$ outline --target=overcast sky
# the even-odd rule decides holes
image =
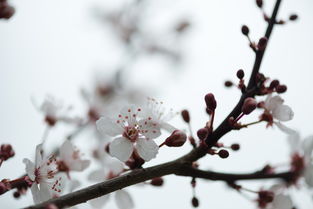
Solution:
[[[116,0],[53,0],[37,0],[15,1],[11,3],[16,7],[16,15],[8,21],[0,20],[0,116],[0,143],[10,142],[16,151],[16,156],[1,166],[0,178],[15,178],[24,172],[23,158],[32,156],[44,130],[44,125],[41,117],[32,106],[30,96],[40,99],[48,92],[75,106],[77,113],[83,107],[79,93],[80,88],[89,84],[96,70],[112,71],[117,62],[118,50],[107,28],[95,19],[92,11],[96,8],[107,9],[115,6]],[[180,47],[185,60],[181,66],[166,62],[159,58],[147,58],[133,65],[131,82],[139,88],[152,90],[154,95],[176,110],[186,108],[191,111],[192,125],[195,130],[203,125],[208,118],[203,111],[204,105],[203,96],[210,91],[215,94],[218,105],[215,125],[221,122],[236,103],[240,95],[236,89],[224,89],[223,84],[226,79],[235,79],[235,73],[240,67],[249,75],[254,59],[254,55],[240,31],[241,25],[246,24],[250,27],[252,39],[257,40],[262,36],[266,26],[259,11],[251,0],[181,1],[151,0],[151,13],[146,14],[146,18],[151,21],[150,28],[162,33],[163,25],[168,26],[182,18],[188,18],[192,23],[192,27],[182,40]],[[283,95],[286,103],[292,107],[295,113],[294,119],[286,124],[300,131],[303,137],[313,134],[312,124],[313,108],[312,88],[313,0],[284,0],[278,17],[285,18],[295,12],[300,16],[299,21],[275,28],[260,70],[271,78],[277,78],[288,87],[288,92]],[[225,160],[214,157],[201,161],[201,167],[228,172],[246,172],[253,171],[268,163],[287,163],[288,147],[284,134],[274,128],[264,129],[266,125],[262,124],[239,132],[232,132],[221,140],[226,143],[240,142],[242,149]],[[167,177],[163,188],[135,187],[128,189],[134,198],[137,209],[177,208],[186,209],[191,208],[190,201],[192,195],[189,178]],[[255,208],[254,204],[235,192],[227,188],[223,183],[199,181],[196,192],[200,200],[200,208],[217,208],[221,209],[238,208],[246,209]],[[178,150],[165,149],[160,151],[158,158],[146,164],[152,165],[179,157],[191,148],[187,145]],[[1,206],[5,208],[15,208],[32,204],[31,194],[17,201],[12,199],[10,194],[0,196]],[[310,208],[313,204],[307,191],[294,191],[295,203],[303,209]],[[62,127],[56,129],[52,135],[59,140],[68,130]],[[262,185],[256,182],[243,182],[247,187],[257,189]],[[270,11],[275,0],[265,0],[266,11]],[[106,208],[116,208],[112,200]],[[256,113],[245,121],[251,121],[257,117]],[[87,203],[84,208],[90,207]],[[268,181],[265,185],[271,185]]]

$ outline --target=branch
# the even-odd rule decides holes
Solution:
[[[227,120],[231,117],[236,118],[240,115],[242,106],[246,98],[250,97],[254,97],[256,94],[258,89],[256,81],[256,77],[259,72],[265,51],[267,47],[265,47],[264,50],[258,50],[256,53],[255,60],[248,84],[247,88],[246,93],[243,94],[237,104],[231,112],[218,127],[212,134],[207,137],[206,142],[208,145],[210,147],[217,143],[217,142],[221,137],[233,129],[232,128],[229,124]],[[268,25],[265,33],[265,37],[269,40],[272,33],[273,28],[276,22],[276,18],[280,4],[281,4],[281,0],[276,0],[276,3],[271,17],[268,23]]]
[[[237,118],[241,112],[241,108],[245,99],[248,97],[253,97],[256,95],[258,88],[255,81],[256,76],[259,71],[265,50],[261,51],[257,51],[255,61],[247,89],[246,93],[242,94],[240,100],[232,111],[212,134],[205,140],[208,146],[201,146],[194,149],[189,153],[179,159],[155,166],[144,169],[138,169],[108,181],[96,184],[69,194],[50,200],[34,206],[26,207],[29,209],[42,209],[46,205],[51,203],[61,208],[67,206],[73,206],[118,190],[153,178],[173,174],[177,174],[182,173],[182,168],[186,168],[191,166],[191,163],[201,158],[206,155],[207,149],[212,147],[225,134],[232,130],[228,123],[228,119],[231,117]],[[281,0],[277,0],[270,20],[269,20],[265,36],[269,39],[274,25]],[[199,170],[196,173],[205,177],[208,173]],[[275,176],[264,176],[268,178],[280,178]],[[243,175],[236,176],[232,174],[232,178],[238,178]],[[211,173],[211,178],[213,178],[215,173]],[[284,174],[275,174],[278,175],[286,175]],[[228,173],[228,178],[230,178]]]
[[[288,182],[293,178],[295,174],[292,172],[286,172],[270,174],[267,174],[261,171],[251,173],[241,174],[232,174],[222,173],[210,171],[205,171],[191,167],[186,167],[183,169],[178,173],[175,175],[182,176],[187,176],[205,179],[217,181],[224,181],[228,183],[232,183],[236,181],[243,180],[253,180],[270,179],[274,179],[276,178],[281,179],[287,182]]]

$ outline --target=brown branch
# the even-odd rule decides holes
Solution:
[[[37,205],[28,207],[30,209],[39,209],[50,203],[54,204],[61,208],[67,206],[73,206],[118,190],[156,177],[173,174],[182,175],[182,173],[188,171],[181,171],[191,166],[191,163],[206,155],[207,149],[213,146],[225,134],[232,130],[228,123],[228,119],[231,117],[237,118],[241,112],[241,108],[244,101],[247,97],[253,97],[256,95],[258,88],[255,79],[259,71],[265,50],[262,51],[257,51],[255,61],[247,89],[246,93],[243,94],[235,107],[232,111],[212,134],[206,139],[207,147],[201,146],[192,150],[190,153],[176,160],[166,163],[144,169],[139,169],[105,182],[99,183],[77,191],[54,199],[52,199]],[[281,0],[277,0],[270,20],[269,21],[265,36],[269,39],[274,25]],[[204,172],[199,170],[196,173],[205,177]],[[269,176],[264,176],[270,178],[283,178],[285,177]],[[212,178],[216,177],[215,173],[210,173]],[[233,177],[244,177],[241,175],[237,176],[233,175]],[[248,175],[246,178],[251,179],[252,177]],[[276,174],[284,176],[288,174]]]
[[[224,181],[228,183],[232,183],[236,181],[243,180],[253,180],[270,179],[274,179],[276,178],[281,179],[287,182],[291,181],[293,178],[295,174],[292,172],[284,172],[280,173],[268,174],[265,173],[260,171],[251,173],[239,174],[232,174],[222,173],[210,171],[205,171],[191,167],[190,166],[188,167],[184,167],[180,172],[176,173],[176,175],[183,176],[187,176],[205,179],[217,181]]]
[[[237,104],[231,112],[218,127],[212,134],[207,137],[206,142],[210,147],[214,145],[221,137],[227,133],[232,130],[232,127],[230,126],[228,121],[230,117],[236,118],[240,115],[241,111],[241,108],[245,99],[249,97],[253,97],[256,95],[258,88],[256,81],[256,77],[259,72],[265,51],[267,47],[265,47],[264,50],[259,50],[256,52],[254,65],[250,77],[247,88],[246,93],[243,94]],[[265,37],[269,40],[272,33],[272,31],[276,21],[276,18],[280,4],[281,4],[281,0],[277,0],[271,17],[268,23],[268,26],[265,33]]]

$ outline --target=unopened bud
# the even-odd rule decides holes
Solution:
[[[45,206],[44,209],[60,209],[54,204],[49,204]]]
[[[6,185],[2,182],[0,182],[0,195],[6,192],[7,190],[7,189]]]
[[[8,19],[9,19],[14,15],[15,11],[14,7],[13,7],[9,5],[8,5],[4,7],[0,7],[0,20],[1,18]]]
[[[159,177],[155,177],[157,178],[153,178],[150,183],[151,185],[156,186],[161,186],[165,183],[164,182],[163,178]]]
[[[266,47],[268,39],[265,37],[261,37],[263,38],[260,38],[257,46],[259,50],[263,51]]]
[[[249,114],[256,109],[257,105],[257,103],[255,99],[251,97],[247,98],[246,98],[242,107],[242,110],[243,114],[247,115]]]
[[[198,136],[200,140],[205,140],[208,135],[209,132],[207,128],[202,128],[197,131],[197,136]]]
[[[298,15],[294,14],[290,15],[289,19],[290,21],[294,21],[298,19]]]
[[[285,21],[284,20],[280,20],[275,23],[281,25],[285,24]]]
[[[179,147],[183,145],[186,141],[187,137],[185,133],[184,132],[179,130],[175,130],[165,141],[165,145],[169,146],[170,147]]]
[[[183,110],[181,113],[183,120],[187,123],[191,122],[190,121],[190,118],[189,111],[187,110]]]
[[[17,199],[17,197],[18,199],[21,195],[19,191],[15,191],[13,194],[13,197]]]
[[[247,36],[249,34],[249,30],[248,26],[244,25],[243,25],[241,29],[242,33],[242,34]]]
[[[262,8],[263,6],[263,0],[256,0],[256,3],[259,8]]]
[[[279,84],[279,81],[275,79],[276,80],[271,81],[269,88],[272,89],[276,88]]]
[[[277,93],[283,93],[287,91],[287,86],[285,85],[278,85],[276,88]]]
[[[209,93],[205,95],[205,99],[206,105],[209,110],[213,111],[215,110],[217,105],[214,95],[211,93]]]
[[[237,144],[233,144],[232,143],[231,148],[233,151],[238,151],[240,149],[240,145],[236,143]]]
[[[244,76],[244,71],[241,69],[239,69],[236,74],[239,79],[242,79]]]
[[[199,202],[198,198],[194,197],[192,199],[192,206],[196,208],[197,207],[199,206]]]
[[[259,191],[258,194],[260,200],[264,202],[269,203],[273,201],[274,197],[274,196],[273,192],[269,191]]]
[[[224,159],[229,157],[229,152],[227,150],[221,149],[218,153],[219,157],[223,158]]]
[[[225,81],[224,85],[226,86],[224,87],[232,87],[233,86],[233,82],[229,81]]]
[[[45,122],[50,126],[54,126],[56,124],[57,120],[55,117],[47,115],[45,118]]]
[[[2,160],[6,160],[14,156],[15,154],[15,153],[11,145],[9,144],[2,144],[0,148],[0,157]]]

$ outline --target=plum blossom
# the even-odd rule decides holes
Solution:
[[[75,117],[71,117],[67,116],[68,112],[73,108],[70,106],[64,106],[61,101],[58,100],[54,97],[50,95],[47,95],[45,99],[42,103],[41,105],[37,105],[37,104],[33,99],[33,103],[37,110],[43,113],[45,117],[45,122],[50,126],[54,126],[58,121],[62,121],[68,123],[80,123],[81,121],[79,118]]]
[[[301,138],[300,133],[283,125],[279,123],[278,126],[281,130],[287,134],[287,139],[289,143],[292,162],[291,161],[292,170],[297,172],[302,175],[303,175],[305,182],[306,183],[308,187],[313,188],[313,160],[312,156],[313,150],[313,137],[312,135],[305,138],[301,140]]]
[[[31,190],[33,197],[33,199],[36,204],[58,196],[62,192],[63,186],[63,178],[57,175],[58,170],[55,158],[51,156],[49,157],[44,157],[43,155],[42,144],[38,144],[36,148],[36,152],[35,163],[34,163],[28,159],[23,160],[26,166],[26,171],[28,176],[32,182]]]
[[[113,194],[114,196],[116,205],[117,205],[119,209],[130,209],[134,208],[134,204],[133,200],[128,192],[124,189],[123,190],[119,190],[111,194],[108,194],[104,196],[91,200],[88,202],[95,208],[102,208],[108,201]],[[92,181],[98,182],[110,179],[120,175],[123,171],[124,169],[123,164],[119,161],[115,160],[114,158],[108,157],[107,162],[111,162],[104,166],[104,170],[103,168],[93,171],[88,177],[89,180]]]
[[[153,121],[150,116],[143,117],[139,120],[138,116],[142,110],[141,108],[137,108],[133,106],[122,108],[120,113],[116,119],[112,119],[107,117],[101,117],[96,123],[98,129],[100,133],[114,137],[115,137],[109,146],[109,151],[112,156],[115,157],[124,162],[128,160],[132,154],[134,150],[138,153],[138,155],[146,161],[153,159],[158,153],[158,146],[152,139],[157,138],[161,134],[159,125]]]
[[[85,160],[81,159],[82,155],[78,149],[68,140],[65,140],[65,141],[60,148],[60,155],[57,162],[58,167],[59,171],[63,171],[67,172],[68,175],[69,171],[82,171],[86,169],[90,164],[90,160]]]
[[[265,111],[264,112],[261,116],[261,119],[268,121],[268,125],[270,126],[274,123],[276,123],[274,120],[275,118],[278,122],[283,121],[283,122],[291,120],[293,118],[294,114],[292,110],[289,106],[282,104],[285,102],[284,101],[280,96],[276,95],[277,96],[272,96],[272,94],[269,94],[266,99],[264,103],[263,107]]]
[[[273,185],[270,189],[270,191],[272,191],[274,195],[273,201],[265,208],[267,209],[292,209],[293,207],[293,202],[290,196],[290,195],[284,193],[285,187],[284,185],[276,184],[278,185]]]

